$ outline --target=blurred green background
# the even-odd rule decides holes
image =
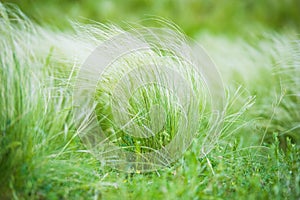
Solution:
[[[268,29],[279,31],[294,30],[299,31],[300,27],[300,0],[259,0],[255,1],[251,0],[245,0],[241,1],[235,0],[221,0],[217,1],[201,0],[158,0],[154,1],[146,0],[53,0],[3,0],[6,2],[17,4],[19,8],[32,19],[36,22],[43,25],[50,25],[62,30],[70,28],[69,20],[77,20],[81,22],[88,22],[88,19],[106,23],[112,23],[117,24],[123,27],[128,23],[136,23],[144,25],[152,25],[153,21],[145,20],[154,17],[162,17],[176,23],[185,33],[192,37],[202,31],[207,31],[218,34],[247,34],[258,31]]]

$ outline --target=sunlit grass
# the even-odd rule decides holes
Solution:
[[[55,32],[34,25],[17,10],[4,8],[1,3],[0,10],[0,103],[1,107],[0,118],[0,198],[5,199],[71,199],[102,198],[107,199],[134,198],[145,199],[162,198],[169,199],[180,198],[184,199],[195,198],[203,199],[228,198],[238,199],[277,198],[297,199],[300,195],[299,104],[300,83],[299,78],[299,41],[293,36],[270,34],[259,39],[254,38],[249,42],[242,39],[235,41],[225,38],[207,35],[199,36],[199,41],[204,45],[221,72],[226,88],[225,112],[221,134],[207,141],[203,135],[209,128],[204,119],[191,146],[185,154],[171,166],[163,170],[145,174],[128,174],[113,170],[93,157],[78,137],[80,129],[73,122],[72,93],[77,71],[86,57],[100,42],[119,32],[117,28],[98,25],[77,25],[74,32],[62,33]],[[131,110],[133,114],[141,108],[147,108],[148,103],[140,101],[144,95],[155,96],[158,88],[154,86],[137,92],[131,102]],[[158,90],[161,96],[151,101],[161,101],[168,103],[171,97],[165,90]],[[176,118],[177,107],[169,108],[166,104],[167,112],[174,113],[170,116]],[[143,119],[137,119],[136,123],[148,123]],[[175,126],[170,121],[167,130]],[[206,144],[209,151],[202,151]],[[162,143],[167,142],[168,138],[164,137]],[[146,119],[152,117],[145,112]],[[107,129],[114,127],[107,123]],[[209,118],[209,111],[205,117]],[[108,111],[99,111],[100,114]]]

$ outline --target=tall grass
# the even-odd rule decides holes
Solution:
[[[52,50],[58,43],[48,45],[47,54],[37,50],[50,44],[47,38],[52,35],[35,26],[18,10],[11,8],[5,8],[1,3],[1,21],[0,26],[1,38],[0,42],[1,50],[1,77],[1,96],[0,100],[1,110],[0,118],[1,126],[1,135],[0,139],[1,147],[0,155],[1,187],[1,198],[45,198],[44,194],[39,191],[47,191],[48,198],[52,195],[62,198],[66,195],[72,196],[72,190],[79,190],[94,194],[96,190],[102,186],[101,179],[98,179],[97,162],[91,157],[86,155],[84,148],[78,138],[72,117],[72,89],[68,77],[72,68],[68,67],[68,63],[52,59]],[[65,71],[69,73],[66,77]],[[94,182],[90,178],[94,177]],[[79,195],[77,192],[74,196]]]
[[[299,185],[300,156],[299,151],[299,87],[299,42],[296,37],[272,34],[268,34],[261,38],[255,38],[248,42],[242,39],[235,40],[202,34],[199,39],[220,69],[226,88],[226,96],[223,123],[221,127],[221,133],[209,140],[202,136],[212,127],[203,120],[191,147],[184,156],[167,169],[144,175],[130,175],[107,168],[105,164],[98,161],[83,144],[79,137],[81,129],[74,124],[72,102],[73,89],[78,71],[83,62],[96,46],[113,35],[124,31],[114,26],[106,26],[102,24],[84,25],[74,25],[73,30],[65,33],[51,31],[33,24],[17,8],[0,5],[0,103],[1,107],[0,120],[0,190],[2,199],[38,199],[103,198],[137,197],[148,198],[184,198],[237,197],[253,194],[253,198],[284,197],[296,198],[300,196]],[[138,109],[147,107],[147,102],[135,103],[142,97],[156,94],[158,88],[152,87],[148,90],[140,90],[130,104],[133,114]],[[169,97],[167,93],[159,90],[160,94]],[[167,111],[176,113],[176,107]],[[99,115],[108,112],[100,109]],[[142,118],[136,123],[145,123]],[[164,102],[170,99],[158,98]],[[206,144],[208,151],[202,151]],[[168,142],[166,136],[162,142]],[[205,117],[209,118],[209,111]],[[169,124],[169,128],[175,125]]]

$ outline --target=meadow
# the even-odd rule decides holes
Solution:
[[[253,5],[240,3],[233,6],[225,1],[219,4],[194,4],[192,0],[182,6],[182,0],[175,3],[151,3],[147,1],[130,1],[137,9],[136,13],[127,14],[131,8],[125,6],[116,8],[117,3],[110,4],[105,1],[100,1],[107,10],[97,14],[95,1],[88,1],[83,5],[81,0],[71,5],[71,1],[65,1],[59,7],[55,1],[38,2],[31,7],[28,1],[22,1],[18,6],[0,3],[0,155],[0,199],[300,199],[300,64],[299,15],[294,0],[276,4],[270,9],[274,15],[271,20],[266,10],[270,4],[262,3]],[[224,93],[222,119],[216,122],[218,129],[214,129],[208,119],[213,115],[211,105],[204,106],[201,94],[199,94],[200,104],[201,120],[197,121],[197,130],[188,149],[169,166],[149,172],[135,170],[129,173],[112,168],[92,153],[80,136],[84,127],[78,127],[74,118],[74,89],[79,71],[84,62],[97,46],[115,35],[140,25],[128,24],[131,19],[143,20],[141,13],[145,13],[146,4],[151,20],[140,22],[144,26],[154,26],[163,19],[157,17],[167,17],[174,21],[182,31],[192,38],[190,43],[199,43],[205,50],[217,68],[223,81]],[[179,108],[168,104],[173,99],[168,92],[152,87],[138,92],[130,104],[133,113],[145,108],[144,116],[151,118],[145,99],[162,103],[167,111],[167,125],[164,132],[150,142],[150,147],[155,149],[173,139],[172,132],[177,126]],[[107,108],[105,95],[110,89],[110,82],[100,84],[98,96],[99,104],[95,109],[102,127],[117,130],[109,117],[111,110]],[[129,151],[142,153],[141,146],[149,145],[146,140],[134,140],[129,144],[125,133],[115,134],[119,138],[118,145],[132,147]],[[152,52],[145,52],[128,60],[150,62],[159,58]],[[196,10],[188,14],[173,14],[183,8]],[[115,63],[122,68],[129,68],[130,61]],[[174,60],[163,57],[163,63],[174,64]],[[158,23],[159,27],[174,27],[168,23]],[[197,15],[197,6],[204,10],[202,16]],[[84,19],[82,23],[79,15],[101,22]],[[137,124],[147,125],[147,121],[137,120]],[[217,134],[210,138],[211,130],[218,130]],[[256,17],[244,11],[251,8]],[[114,23],[98,20],[103,18],[110,19]],[[198,17],[204,20],[198,24]],[[65,12],[72,20],[66,19]],[[191,81],[197,90],[198,85]]]

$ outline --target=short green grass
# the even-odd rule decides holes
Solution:
[[[0,118],[0,199],[161,199],[300,199],[300,117],[299,113],[300,103],[300,43],[297,36],[271,33],[257,37],[232,39],[206,34],[199,35],[198,40],[207,50],[218,67],[223,77],[226,90],[226,112],[220,137],[215,141],[203,141],[201,129],[186,153],[170,167],[150,173],[140,173],[128,174],[110,168],[93,157],[83,144],[78,135],[80,130],[75,126],[73,118],[72,95],[76,72],[91,50],[111,34],[117,32],[117,28],[100,25],[74,25],[74,31],[64,32],[56,32],[33,25],[20,11],[0,5],[0,103],[1,107]],[[203,145],[214,144],[214,148],[207,154],[202,153]]]

